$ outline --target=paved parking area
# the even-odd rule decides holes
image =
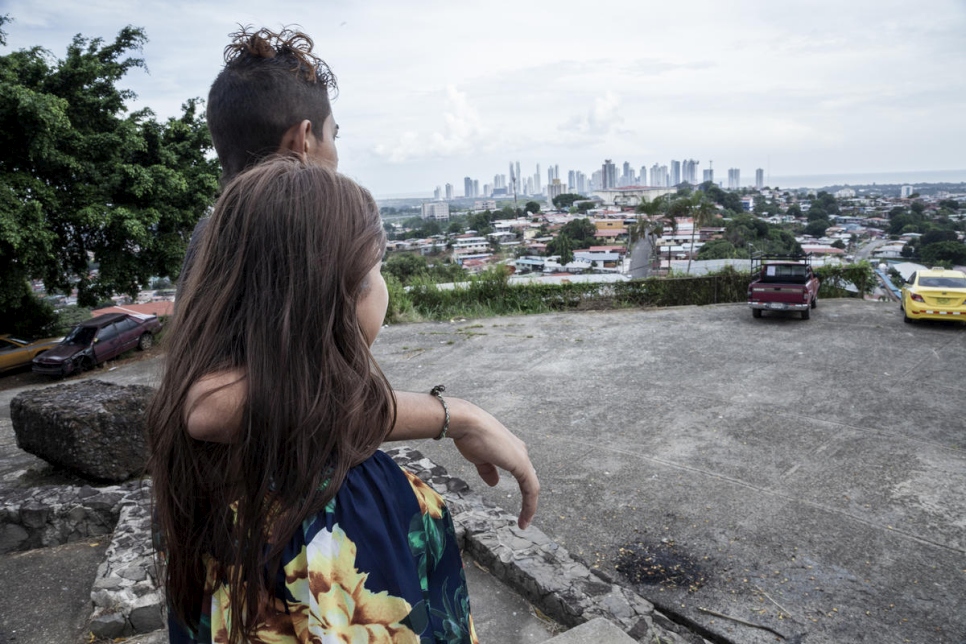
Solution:
[[[897,305],[849,300],[822,301],[809,322],[782,313],[755,320],[743,305],[567,314],[402,325],[383,329],[374,351],[394,386],[417,392],[445,382],[449,394],[472,400],[493,413],[527,441],[544,489],[536,525],[586,561],[620,576],[617,566],[637,581],[636,590],[655,603],[735,643],[777,642],[776,634],[708,613],[704,609],[774,629],[788,638],[805,633],[807,643],[966,643],[966,326],[947,324],[903,324]],[[503,507],[515,512],[519,498],[511,480],[488,490],[450,445],[425,442],[418,449]]]

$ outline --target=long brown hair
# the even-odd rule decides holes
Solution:
[[[165,580],[170,606],[188,627],[197,627],[205,582],[204,555],[218,561],[222,578],[227,580],[233,613],[231,641],[250,636],[271,595],[282,549],[303,520],[322,509],[338,490],[349,468],[370,457],[388,434],[395,420],[395,403],[390,386],[374,362],[355,312],[369,270],[381,259],[385,237],[372,195],[349,179],[323,167],[281,157],[268,160],[230,181],[219,199],[179,303],[178,314],[166,332],[167,356],[163,380],[148,412],[155,515],[163,541]],[[226,368],[243,371],[247,391],[241,428],[233,441],[222,445],[195,440],[185,431],[186,399],[190,386],[204,376]]]

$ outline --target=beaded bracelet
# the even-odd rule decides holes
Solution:
[[[440,440],[446,437],[449,428],[450,420],[450,415],[447,403],[443,398],[441,394],[445,391],[445,386],[441,384],[432,388],[430,394],[436,397],[442,405],[444,410],[444,420],[442,428],[439,434],[433,440]]]

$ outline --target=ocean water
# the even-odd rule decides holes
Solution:
[[[894,184],[911,185],[930,183],[955,183],[966,182],[966,169],[953,170],[864,173],[773,176],[765,178],[765,185],[772,187],[791,188],[820,188],[832,186],[845,186]]]

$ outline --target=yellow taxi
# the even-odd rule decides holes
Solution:
[[[934,268],[914,272],[901,289],[901,307],[904,313],[904,322],[909,323],[924,319],[966,321],[966,272]]]
[[[3,334],[0,338],[0,372],[12,370],[25,366],[30,365],[33,358],[58,344],[64,338],[48,338],[40,340],[35,340],[28,337]]]

